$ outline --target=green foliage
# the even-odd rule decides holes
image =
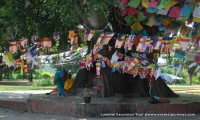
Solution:
[[[200,84],[200,73],[198,73],[198,74],[194,76],[192,80],[193,84]]]
[[[45,73],[42,73],[42,78],[46,79],[44,80],[51,78],[53,76],[49,73],[47,72],[43,72]]]
[[[41,79],[42,78],[42,74],[43,72],[39,70],[35,70],[33,73],[33,78],[36,79]]]
[[[162,69],[162,73],[175,74],[175,69],[173,68],[163,67]]]
[[[39,80],[41,81],[34,82],[32,86],[35,87],[41,87],[50,86],[54,86],[53,80]]]
[[[186,85],[188,85],[190,80],[188,72],[188,70],[184,68],[181,73],[180,76],[181,77],[184,79],[175,81],[175,84]],[[177,69],[178,68],[173,68],[163,67],[162,69],[162,73],[174,74],[175,76]],[[194,75],[192,79],[192,83],[195,84],[200,84],[200,73],[199,73],[195,75]]]

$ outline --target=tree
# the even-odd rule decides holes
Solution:
[[[2,36],[2,40],[9,39],[14,37],[17,39],[24,37],[30,38],[34,34],[38,33],[40,37],[48,37],[52,39],[52,34],[57,31],[61,32],[61,36],[60,44],[67,43],[66,39],[67,35],[67,31],[71,29],[76,29],[76,25],[80,23],[85,25],[89,29],[103,30],[107,31],[111,31],[110,24],[111,23],[114,32],[119,33],[130,34],[130,25],[125,18],[126,17],[120,15],[121,10],[125,9],[128,5],[122,4],[121,0],[66,0],[24,0],[18,0],[20,1],[12,0],[4,0],[1,5],[0,12],[0,27]],[[132,75],[128,74],[123,74],[115,72],[111,74],[111,68],[102,68],[102,74],[104,90],[103,95],[106,96],[111,96],[117,93],[124,94],[130,94],[134,96],[149,96],[149,91],[150,87],[147,80],[141,80],[138,76],[133,79]],[[77,73],[77,87],[85,87],[86,85],[91,83],[91,88],[95,77],[95,69],[92,67],[91,71],[81,70]],[[178,96],[172,92],[165,84],[159,80],[157,81],[153,81],[154,89],[152,89],[151,94],[166,97]],[[122,49],[116,49],[113,47],[116,40],[112,38],[109,43],[109,45],[105,45],[99,53],[110,59],[113,54],[116,50],[124,55],[126,50]],[[87,42],[88,48],[88,54],[93,49],[94,43],[95,45],[99,34],[92,38],[92,42]],[[145,28],[149,34],[154,35],[158,30],[158,28],[154,26],[150,27],[144,24],[143,24]],[[154,84],[161,84],[163,91],[160,91],[160,86]],[[149,58],[151,58],[152,54],[149,54]],[[112,49],[110,51],[110,45]]]

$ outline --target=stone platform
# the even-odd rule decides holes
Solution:
[[[145,114],[167,114],[179,114],[177,113],[184,114],[192,113],[199,114],[200,112],[200,99],[198,99],[199,96],[193,96],[198,98],[197,99],[196,101],[192,99],[188,99],[183,96],[180,96],[183,98],[176,98],[170,99],[171,103],[148,104],[150,103],[146,102],[151,98],[118,98],[114,97],[106,98],[92,98],[91,103],[87,104],[85,104],[83,99],[84,98],[75,96],[65,97],[51,96],[38,95],[34,96],[31,96],[27,101],[27,110],[30,112],[36,112],[48,114],[77,117],[91,117],[110,116],[114,116],[118,115],[119,116],[125,116],[129,115],[132,116],[138,114],[144,115]]]
[[[11,98],[6,100],[7,99],[2,100],[0,97],[0,107],[3,107],[17,109],[30,112],[39,113],[49,114],[52,115],[67,116],[83,118],[87,117],[118,116],[133,116],[137,115],[154,114],[199,114],[200,112],[200,95],[191,95],[180,94],[180,98],[170,98],[170,103],[149,104],[148,101],[151,98],[120,98],[116,97],[102,98],[92,98],[91,103],[87,104],[85,104],[83,99],[82,97],[74,96],[61,97],[57,96],[51,96],[43,94],[38,94],[40,95],[30,95],[22,100],[23,99],[17,98],[21,100],[19,100]]]

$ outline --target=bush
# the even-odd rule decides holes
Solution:
[[[196,74],[198,75],[193,76],[192,83],[195,84],[200,84],[200,73]]]
[[[177,80],[174,82],[175,84],[184,85],[189,84],[188,81],[187,82],[184,78],[183,80]]]
[[[32,86],[35,87],[41,87],[50,86],[54,86],[53,80],[43,80],[35,82],[34,82]]]
[[[47,79],[51,78],[52,76],[50,73],[46,72],[45,71],[42,75],[42,78]]]
[[[162,69],[162,73],[175,74],[175,69],[166,67],[163,67]]]
[[[39,70],[35,70],[33,73],[33,78],[36,79],[41,79],[42,75],[43,72]]]

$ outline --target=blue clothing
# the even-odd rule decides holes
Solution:
[[[64,80],[62,80],[63,76],[63,72],[61,68],[60,70],[56,71],[55,75],[56,85],[58,89],[59,94],[62,94],[60,95],[65,96],[64,87]]]
[[[57,83],[58,80],[62,80],[63,74],[62,70],[58,70],[57,72],[56,70],[55,77]]]

